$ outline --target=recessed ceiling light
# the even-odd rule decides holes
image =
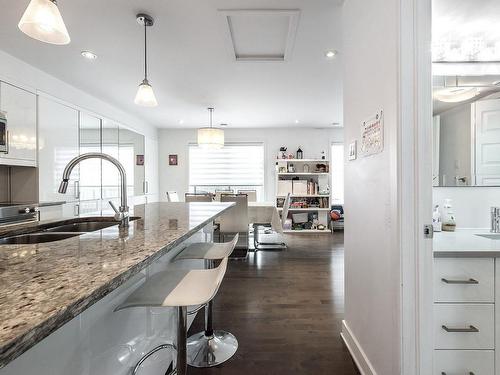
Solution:
[[[184,120],[182,119],[180,120],[179,121],[178,123],[181,125],[184,124]]]
[[[94,60],[97,59],[97,55],[90,51],[86,50],[82,51],[81,50],[81,55],[85,58],[90,60]]]
[[[330,59],[334,58],[338,53],[338,51],[334,50],[329,50],[325,52],[325,56]]]
[[[296,118],[295,123],[298,124],[299,122],[298,118],[297,120]]]

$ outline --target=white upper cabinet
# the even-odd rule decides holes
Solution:
[[[0,111],[5,112],[7,120],[8,139],[8,153],[4,153],[0,154],[0,164],[9,165],[36,166],[36,158],[37,154],[36,143],[36,115],[37,106],[35,94],[4,82],[0,82]]]
[[[151,139],[146,136],[145,143],[145,152],[146,150],[145,166],[146,193],[150,198],[149,202],[157,201],[159,199],[158,194],[159,194],[158,173],[158,159],[153,156],[158,155],[158,141],[155,139]]]
[[[79,155],[79,145],[78,138],[79,134],[78,117],[78,111],[60,103],[40,95],[38,104],[39,122],[39,198],[41,202],[52,201],[61,201],[74,202],[78,200],[79,190],[79,167],[75,168],[72,173],[68,189],[66,194],[62,194],[58,193],[58,189],[62,176],[65,167],[70,160]]]

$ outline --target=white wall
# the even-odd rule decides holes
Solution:
[[[347,0],[343,8],[343,45],[342,50],[344,65],[344,122],[346,143],[360,139],[360,126],[363,120],[372,116],[382,108],[384,112],[385,141],[383,153],[346,162],[345,173],[345,276],[345,324],[342,334],[349,339],[353,350],[357,351],[361,366],[365,374],[393,375],[400,374],[401,358],[401,315],[400,262],[398,190],[398,165],[400,156],[398,150],[400,126],[399,113],[399,40],[400,0]]]
[[[462,177],[466,177],[469,184],[472,178],[471,153],[471,104],[463,104],[455,107],[440,114],[439,172],[441,184],[451,186],[455,186],[455,176]]]
[[[265,201],[273,201],[275,194],[275,159],[280,147],[284,146],[288,147],[288,152],[294,154],[300,145],[304,153],[304,158],[318,157],[323,150],[329,155],[331,142],[343,141],[343,129],[323,129],[301,128],[288,129],[280,128],[271,128],[269,129],[225,129],[225,142],[263,142],[265,149]],[[172,190],[178,192],[181,197],[187,191],[189,183],[188,166],[188,143],[196,143],[196,129],[181,130],[177,129],[160,129],[159,134],[159,147],[160,195],[162,200],[166,200],[166,192]],[[178,166],[168,166],[168,154],[178,154]]]
[[[438,203],[442,209],[445,198],[452,199],[452,203],[456,218],[458,228],[490,228],[490,206],[500,206],[500,187],[435,187],[433,190],[433,199],[434,205]]]

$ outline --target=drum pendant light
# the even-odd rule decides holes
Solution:
[[[137,93],[134,100],[135,104],[148,107],[154,107],[158,105],[155,95],[151,86],[147,78],[147,28],[153,26],[154,22],[153,18],[146,14],[137,14],[137,21],[139,24],[144,26],[144,78],[141,84],[139,85]]]
[[[65,24],[58,8],[56,0],[31,0],[18,24],[18,28],[24,33],[30,37],[43,42],[52,44],[61,45],[70,44],[70,37],[66,28]]]
[[[197,136],[198,146],[205,149],[211,149],[213,150],[222,148],[224,145],[224,131],[221,129],[213,128],[213,114],[214,108],[208,108],[209,114],[209,120],[210,126],[208,127],[199,128]]]

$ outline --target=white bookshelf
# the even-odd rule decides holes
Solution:
[[[330,162],[326,159],[276,159],[276,194],[275,203],[280,213],[282,212],[281,202],[285,199],[288,192],[290,192],[292,203],[302,202],[306,207],[291,207],[289,210],[289,217],[295,213],[305,213],[309,214],[309,218],[315,214],[319,223],[325,226],[325,230],[309,229],[297,229],[285,230],[285,233],[301,234],[310,233],[330,233],[328,229],[328,216],[330,209],[331,202],[329,190],[331,186],[330,171]],[[326,171],[319,171],[316,167],[317,164],[321,164],[326,165]],[[290,171],[290,165],[294,165],[294,171]],[[307,205],[315,205],[312,207]]]

